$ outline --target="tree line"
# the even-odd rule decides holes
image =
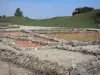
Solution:
[[[80,7],[82,8],[77,8],[73,11],[72,16],[79,14],[84,13],[90,12],[95,10],[97,10],[91,7]],[[96,22],[96,23],[100,24],[100,12],[99,12],[95,14],[94,18]]]
[[[6,18],[6,15],[2,15],[4,16],[0,16],[0,18]]]
[[[74,8],[76,9],[72,12],[72,16],[83,13],[90,12],[96,9],[92,8],[93,7],[80,7],[78,8]],[[24,17],[23,13],[21,9],[19,8],[17,8],[14,14],[14,16],[19,17]],[[95,19],[99,24],[100,22],[100,12],[98,13],[96,13]],[[1,18],[5,18],[7,16],[5,15],[1,16],[0,17]],[[30,18],[26,17],[25,18],[29,19]]]
[[[83,13],[90,12],[96,9],[92,8],[93,7],[80,7],[82,8],[77,8],[73,11],[72,15],[75,15]]]
[[[81,7],[77,8],[74,8],[76,9],[72,12],[72,16],[83,13],[89,12],[95,10],[94,8],[90,7]],[[20,17],[24,17],[23,14],[22,10],[19,8],[17,8],[14,14],[14,16]],[[0,19],[2,17],[6,17],[6,15],[2,15],[4,16],[0,16]],[[98,13],[97,15],[99,15]]]
[[[90,7],[82,7],[80,8],[76,8],[72,13],[73,16],[79,14],[89,12],[95,10],[94,8]],[[14,16],[23,17],[23,13],[20,8],[17,8],[14,14]]]

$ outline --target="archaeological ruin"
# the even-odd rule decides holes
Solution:
[[[27,29],[23,27],[21,30],[20,26],[22,25],[4,24],[0,24],[0,60],[4,61],[9,62],[23,68],[30,70],[33,74],[34,75],[100,75],[100,29],[84,28],[72,28],[50,27],[35,27]]]

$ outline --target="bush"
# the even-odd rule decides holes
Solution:
[[[89,12],[95,10],[94,8],[90,7],[83,7],[81,8],[76,8],[72,14],[73,15],[84,13]]]
[[[6,18],[6,15],[1,16],[4,18]]]
[[[0,16],[1,19],[3,17],[1,16]]]

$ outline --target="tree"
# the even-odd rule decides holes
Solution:
[[[84,13],[89,12],[95,10],[94,8],[90,7],[83,7],[81,8],[76,8],[72,14],[73,15]]]
[[[1,16],[0,16],[1,19],[3,17]]]
[[[29,19],[27,16],[24,18]]]
[[[14,15],[19,17],[23,17],[23,12],[19,9],[21,8],[17,8],[14,14]]]
[[[6,18],[6,15],[1,16],[4,18]]]

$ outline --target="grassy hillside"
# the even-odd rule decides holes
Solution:
[[[19,17],[12,17],[2,18],[1,17],[0,22],[5,23],[6,23],[21,24],[31,26],[48,26],[52,27],[50,26],[59,27],[77,27],[77,28],[81,27],[84,28],[82,27],[87,28],[96,28],[96,22],[94,18],[95,14],[98,12],[100,12],[100,10],[96,10],[91,12],[86,13],[78,14],[80,15],[71,16],[61,17],[57,17],[49,19],[36,20],[23,18]]]

